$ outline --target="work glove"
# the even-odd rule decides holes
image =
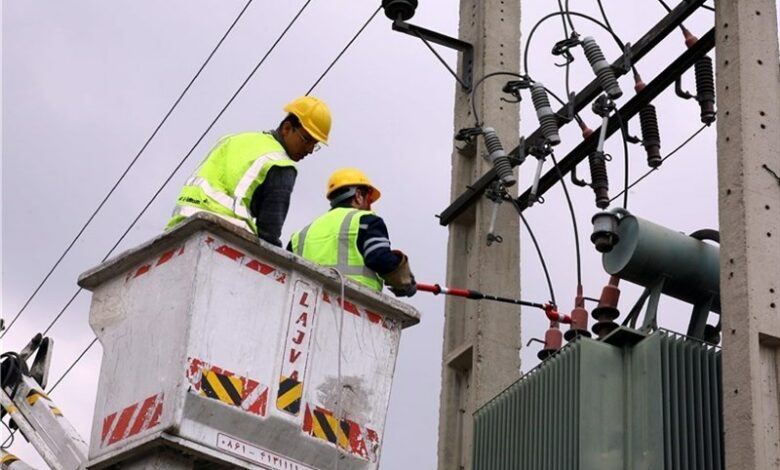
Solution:
[[[412,297],[417,291],[415,279],[410,270],[407,256],[399,250],[393,250],[393,253],[401,258],[399,265],[391,272],[381,276],[388,285],[391,292],[398,297]]]
[[[389,290],[397,297],[412,297],[417,292],[417,288],[414,276],[412,274],[410,283],[400,287],[390,287]]]

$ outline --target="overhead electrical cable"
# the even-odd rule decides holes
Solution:
[[[381,4],[369,18],[342,50],[315,82],[306,93],[307,97],[327,74],[336,63],[346,51],[353,43],[363,31],[371,22],[376,16],[382,8]]]
[[[515,199],[510,197],[509,199],[515,208],[521,220],[525,226],[534,245],[541,263],[548,287],[550,298],[552,305],[557,306],[553,287],[547,266],[543,254],[536,238],[519,205]]]
[[[567,99],[570,97],[570,66],[572,61],[567,58],[565,65],[565,88]],[[561,14],[561,18],[564,35],[564,40],[569,39],[569,35],[568,28],[565,16]],[[564,7],[561,0],[558,0],[559,11],[562,13],[565,13]]]
[[[259,68],[275,48],[311,2],[313,0],[307,0],[262,58],[253,69],[238,88],[190,149],[171,172],[154,194],[105,256],[101,262],[104,262],[116,249],[148,209],[186,161],[243,89]],[[62,315],[75,298],[82,290],[80,287],[73,296],[48,327],[47,332]]]
[[[665,161],[671,157],[694,139],[698,135],[709,126],[705,124],[697,130],[677,147],[664,157],[662,158],[661,162]],[[658,168],[653,168],[629,185],[627,187],[625,191],[629,190],[648,176],[658,170]],[[623,193],[622,191],[621,193],[612,198],[610,201],[611,202],[619,198]]]
[[[97,207],[93,212],[67,247],[17,313],[0,337],[1,339],[14,324],[43,286],[75,244],[98,213],[103,207],[119,185],[124,179],[141,155],[146,149],[176,108],[180,102],[223,43],[252,2],[254,0],[248,0],[201,66],[183,90],[170,108],[140,149]]]
[[[77,358],[60,377],[49,390],[49,393],[53,392],[54,390],[59,384],[85,355],[92,347],[96,343],[98,339],[96,336],[90,343],[82,352]]]
[[[483,123],[480,121],[479,116],[477,111],[475,99],[476,91],[481,84],[487,79],[496,76],[503,75],[515,77],[520,78],[527,78],[524,76],[514,72],[502,71],[498,71],[496,72],[488,73],[479,79],[472,88],[469,95],[469,99],[470,99],[475,121],[475,127],[481,127]]]
[[[541,24],[547,20],[556,16],[567,15],[572,15],[586,19],[598,25],[608,32],[613,38],[621,51],[625,51],[625,46],[618,36],[609,28],[607,26],[591,16],[577,12],[568,11],[566,12],[553,12],[541,18],[532,28],[528,35],[525,46],[523,56],[523,68],[525,74],[530,74],[528,66],[528,52],[530,48],[531,41],[535,32]]]
[[[605,24],[614,35],[614,31],[609,21],[604,8],[603,5],[602,0],[597,0],[597,4],[605,23]]]
[[[573,205],[571,198],[566,185],[564,177],[553,152],[551,152],[550,155],[556,171],[560,180],[561,184],[569,210],[572,221],[572,225],[574,234],[576,260],[577,282],[578,286],[582,285],[581,255],[580,250],[579,234],[575,211]]]

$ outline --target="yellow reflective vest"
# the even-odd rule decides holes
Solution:
[[[256,188],[263,183],[269,170],[276,166],[289,166],[295,168],[295,162],[291,160],[280,143],[270,133],[248,132],[228,136],[221,139],[198,168],[193,176],[187,180],[177,199],[177,205],[166,227],[167,230],[197,212],[206,211],[217,215],[256,234],[259,232],[250,211],[251,199]]]
[[[373,215],[374,212],[355,209],[338,207],[333,209],[316,219],[311,224],[299,231],[294,233],[291,238],[291,245],[293,253],[313,262],[326,267],[334,267],[347,277],[376,291],[381,291],[383,287],[383,281],[377,273],[367,267],[357,245],[357,241],[361,218],[366,215]]]

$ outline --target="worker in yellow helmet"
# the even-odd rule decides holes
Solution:
[[[264,132],[247,132],[227,136],[221,139],[185,184],[179,195],[176,207],[166,228],[171,228],[195,213],[205,211],[215,214],[252,232],[267,242],[281,246],[280,235],[288,211],[290,199],[297,175],[295,163],[319,149],[320,144],[327,144],[331,125],[331,115],[326,103],[312,96],[303,96],[292,101],[283,108],[288,113],[276,129]]]
[[[396,296],[413,296],[416,292],[416,282],[410,270],[407,256],[398,250],[392,250],[386,225],[371,209],[372,204],[380,198],[381,194],[362,171],[354,168],[343,168],[333,173],[329,179],[326,194],[332,209],[301,230],[293,234],[286,249],[320,265],[336,268],[347,277],[376,291],[381,291],[385,281]]]

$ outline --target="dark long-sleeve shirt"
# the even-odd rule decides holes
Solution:
[[[269,170],[263,183],[256,188],[252,196],[250,207],[251,214],[255,219],[259,238],[280,247],[282,246],[280,238],[283,226],[289,207],[291,195],[296,180],[297,172],[294,167],[282,167],[276,166]]]
[[[396,269],[401,261],[400,257],[391,251],[388,230],[382,218],[375,215],[366,215],[361,218],[360,223],[357,240],[357,247],[364,259],[365,265],[370,269],[381,275],[389,273]]]

